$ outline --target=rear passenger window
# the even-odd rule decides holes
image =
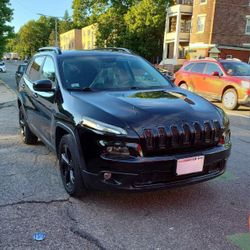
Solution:
[[[191,72],[198,73],[203,73],[206,63],[197,63],[192,67]]]
[[[30,68],[28,72],[28,75],[31,81],[35,81],[40,79],[40,69],[45,57],[43,56],[41,57],[36,57],[32,63]]]
[[[191,63],[185,66],[184,67],[183,69],[186,71],[188,71],[193,67],[194,63]]]

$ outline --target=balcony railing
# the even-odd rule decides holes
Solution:
[[[193,5],[193,0],[175,0],[174,3],[175,4],[191,5]]]

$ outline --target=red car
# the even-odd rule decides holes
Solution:
[[[250,105],[250,65],[235,59],[227,60],[217,60],[210,58],[208,59],[196,60],[187,62],[183,66],[175,75],[175,84],[180,87],[193,91],[209,99],[222,101],[224,107],[230,110],[237,109],[239,105]]]

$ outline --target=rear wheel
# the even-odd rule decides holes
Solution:
[[[185,83],[181,83],[179,86],[180,88],[188,90],[188,85]]]
[[[86,194],[86,189],[83,182],[80,169],[79,162],[78,151],[77,146],[76,146],[72,135],[68,134],[63,136],[60,142],[59,147],[58,154],[60,170],[63,183],[65,189],[69,195],[73,196],[78,197],[82,196]]]
[[[24,116],[24,114],[21,107],[19,109],[19,122],[21,135],[22,139],[25,144],[29,144],[32,145],[37,143],[38,139],[38,137],[33,134],[29,128]]]
[[[231,88],[231,89],[226,90],[223,95],[222,98],[222,103],[224,107],[225,108],[229,110],[233,110],[237,109],[239,105],[238,104],[238,98],[237,93],[235,89]]]

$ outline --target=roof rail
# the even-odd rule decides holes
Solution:
[[[205,57],[205,60],[218,61],[218,60],[212,57]]]
[[[43,48],[39,48],[38,51],[39,52],[52,51],[56,53],[57,54],[61,54],[62,53],[59,47],[41,47]]]
[[[226,60],[237,61],[242,62],[240,59],[236,58],[226,58]]]
[[[105,51],[118,52],[122,52],[130,54],[134,54],[134,52],[126,48],[116,47],[106,47],[102,48],[96,48],[92,50],[101,50]]]

